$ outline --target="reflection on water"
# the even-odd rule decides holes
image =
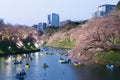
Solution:
[[[61,49],[47,48],[41,50],[41,52],[27,54],[19,55],[12,56],[0,57],[0,80],[19,80],[21,79],[16,79],[16,74],[20,72],[23,68],[25,70],[27,75],[26,76],[24,80],[120,80],[119,74],[120,76],[120,70],[118,69],[116,69],[113,71],[108,70],[104,67],[106,66],[95,64],[97,65],[87,66],[80,66],[76,67],[72,65],[74,64],[62,64],[57,61],[61,58],[59,57],[66,58],[66,56],[58,54],[61,53],[66,53],[65,51]],[[22,63],[20,64],[14,64],[15,61],[22,61]],[[48,66],[48,68],[43,68],[43,64],[46,63]],[[30,68],[25,68],[26,63],[28,63],[30,66]],[[51,54],[46,54],[46,53],[50,53]],[[31,58],[33,59],[30,59]]]
[[[39,52],[37,52],[34,54],[35,58],[35,65],[39,64],[39,55],[40,57]]]

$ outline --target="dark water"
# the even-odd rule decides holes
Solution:
[[[72,65],[74,64],[62,64],[58,62],[58,61],[60,57],[67,58],[63,55],[59,55],[56,53],[63,53],[65,52],[61,49],[57,49],[49,48],[51,49],[46,49],[41,52],[34,53],[21,55],[17,55],[14,57],[12,56],[0,57],[0,80],[22,80],[15,77],[17,73],[21,71],[23,69],[25,70],[27,75],[25,77],[23,80],[120,80],[120,69],[116,69],[113,71],[108,70],[104,67],[106,66],[98,65],[98,64],[90,66],[82,66],[76,67]],[[17,59],[18,56],[22,56],[26,58],[20,58],[20,61],[21,59],[23,63],[22,64],[14,65],[14,59]],[[54,55],[42,56],[40,56],[40,53],[47,53],[45,52],[54,53]],[[42,66],[44,63],[48,64],[48,68],[44,69],[43,70]],[[25,66],[26,63],[29,63],[30,67],[29,69],[26,69]],[[27,59],[31,56],[32,57],[32,61],[31,61]]]

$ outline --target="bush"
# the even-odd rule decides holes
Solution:
[[[111,50],[106,53],[101,53],[95,54],[93,58],[95,62],[103,64],[116,64],[120,62],[120,52],[119,51],[115,51]]]

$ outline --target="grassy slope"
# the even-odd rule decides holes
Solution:
[[[71,39],[61,39],[59,40],[58,40],[55,42],[48,45],[49,46],[62,48],[70,48],[74,45],[75,39],[69,40]]]
[[[74,43],[76,40],[74,38],[70,39],[66,38],[62,39],[63,38],[56,40],[56,41],[49,44],[46,43],[48,42],[45,42],[46,44],[43,45],[54,47],[65,48],[71,48],[74,44]],[[83,24],[86,22],[81,23],[77,22],[71,22],[67,24],[66,25],[59,28],[52,28],[48,27],[48,29],[46,29],[45,33],[49,35],[50,36],[54,34],[58,31],[65,31],[66,32],[72,29],[73,28],[79,27],[78,26],[79,24]]]
[[[106,53],[101,53],[94,55],[93,59],[94,59],[95,62],[103,64],[113,64],[117,66],[119,66],[120,62],[120,51],[111,51],[113,50],[109,51]]]

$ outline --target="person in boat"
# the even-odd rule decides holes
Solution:
[[[61,58],[60,56],[60,60],[63,60],[62,56]]]
[[[75,64],[80,64],[77,62],[75,62]]]
[[[25,64],[29,66],[29,64],[27,63]]]
[[[22,74],[18,73],[17,72],[17,76],[20,76]]]
[[[44,62],[43,66],[47,66],[46,62],[45,64]]]
[[[71,63],[71,61],[72,60],[68,59],[68,63]]]
[[[29,60],[32,61],[32,57],[29,57]]]
[[[43,68],[47,68],[48,66],[45,62],[43,65]]]
[[[46,52],[46,56],[47,55],[50,53]]]
[[[110,64],[108,64],[107,63],[106,68],[112,70],[114,69],[114,66]]]
[[[25,67],[27,68],[30,68],[30,66],[27,62]]]
[[[21,71],[22,76],[23,75],[26,75],[26,73],[24,69]]]
[[[26,75],[26,71],[25,73],[24,69],[19,73],[17,73],[17,76],[25,76]]]
[[[21,64],[23,62],[21,61],[15,61],[14,64]]]

